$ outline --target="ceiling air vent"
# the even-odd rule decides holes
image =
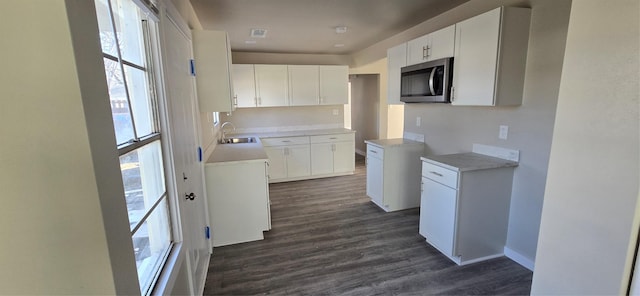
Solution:
[[[251,31],[250,36],[254,38],[265,38],[266,36],[267,30],[265,29],[251,29]]]

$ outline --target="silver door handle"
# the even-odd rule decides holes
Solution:
[[[436,71],[436,68],[433,68],[431,71],[430,77],[429,80],[429,88],[432,96],[435,96],[436,94],[434,88],[434,79]]]
[[[430,171],[430,173],[440,177],[444,176],[442,174],[432,171]]]

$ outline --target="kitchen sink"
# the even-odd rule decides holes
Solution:
[[[256,139],[253,137],[243,137],[239,138],[224,138],[218,142],[221,144],[232,144],[251,143],[256,143]]]

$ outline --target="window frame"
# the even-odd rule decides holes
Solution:
[[[166,226],[169,231],[169,243],[167,248],[163,250],[156,263],[157,267],[149,279],[149,285],[144,286],[139,282],[140,292],[145,295],[152,293],[160,277],[177,242],[175,201],[171,190],[173,186],[171,182],[174,175],[169,173],[172,167],[166,141],[167,137],[162,132],[165,125],[166,116],[162,90],[162,81],[160,47],[159,10],[147,0],[117,0],[121,1],[129,1],[139,8],[142,49],[142,62],[146,65],[140,65],[124,59],[119,43],[118,29],[116,24],[113,0],[101,0],[106,2],[110,24],[116,46],[116,56],[102,51],[103,57],[118,64],[118,70],[122,77],[127,104],[133,130],[133,138],[123,143],[117,143],[117,148],[119,159],[125,155],[145,147],[155,142],[159,142],[161,162],[161,168],[164,184],[164,190],[151,206],[144,209],[145,213],[130,231],[130,235],[133,243],[135,236],[152,214],[157,213],[158,206],[164,202],[166,203]],[[128,85],[126,67],[130,67],[144,72],[148,94],[147,101],[151,118],[151,134],[138,135],[134,110],[132,106],[132,95]],[[138,265],[135,272],[140,273]],[[136,281],[141,277],[139,273]]]

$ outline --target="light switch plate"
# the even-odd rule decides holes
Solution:
[[[499,139],[501,139],[506,140],[508,137],[508,126],[504,125],[500,125],[499,128]]]
[[[419,127],[421,126],[421,117],[419,116],[417,117],[416,118],[416,126]]]

